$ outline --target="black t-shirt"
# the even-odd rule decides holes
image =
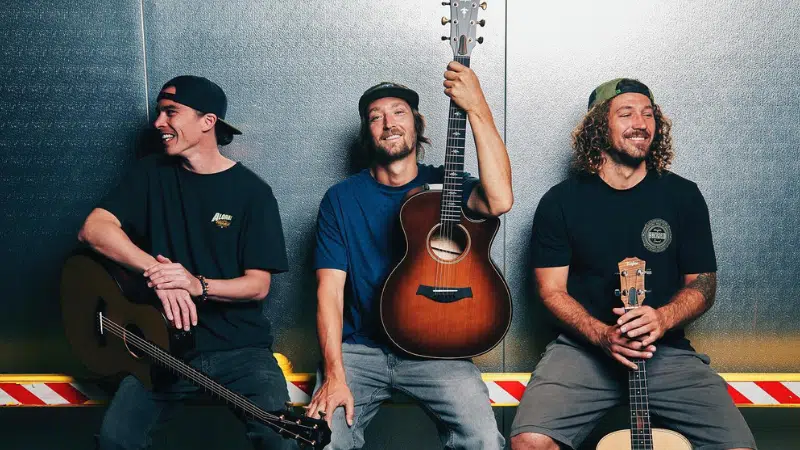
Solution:
[[[160,254],[182,264],[191,273],[213,279],[230,279],[243,276],[246,269],[260,269],[275,273],[288,271],[284,237],[277,204],[269,185],[240,163],[220,173],[201,175],[182,168],[177,159],[156,155],[142,160],[98,206],[117,216],[129,236],[153,256]],[[265,302],[255,301],[225,302],[208,301],[198,307],[199,320],[196,330],[196,351],[224,350],[251,346],[270,347],[272,343],[270,325],[263,311]]]
[[[617,190],[609,186],[597,175],[575,175],[550,189],[542,198],[535,214],[532,238],[532,261],[535,268],[569,266],[568,292],[594,316],[605,323],[613,324],[617,317],[611,309],[624,305],[614,291],[619,288],[618,263],[627,257],[639,257],[653,273],[645,277],[645,286],[649,291],[643,304],[656,308],[665,305],[684,284],[683,274],[716,272],[716,263],[706,203],[695,183],[669,172],[661,174],[651,170],[641,182],[628,190]],[[690,347],[682,329],[674,329],[667,333],[659,342],[681,347]]]

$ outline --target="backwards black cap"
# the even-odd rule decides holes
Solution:
[[[238,135],[242,132],[224,120],[227,108],[227,98],[224,92],[218,85],[203,77],[188,75],[183,75],[174,78],[165,83],[156,100],[168,99],[192,108],[203,113],[214,113],[217,117],[217,122],[228,128],[231,134]],[[163,90],[169,87],[175,87],[175,94],[168,93]]]
[[[366,118],[367,114],[367,109],[370,104],[376,100],[388,97],[395,97],[405,100],[413,109],[418,110],[419,98],[417,93],[411,89],[401,84],[390,82],[383,82],[371,87],[364,92],[360,98],[358,107],[361,118]]]
[[[624,93],[638,93],[646,96],[650,99],[651,103],[655,103],[653,95],[649,88],[638,80],[626,78],[618,78],[606,82],[594,89],[589,98],[588,109],[592,109],[594,105],[600,104],[617,96]]]

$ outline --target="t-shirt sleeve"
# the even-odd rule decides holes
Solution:
[[[687,191],[685,200],[680,211],[680,233],[677,237],[678,243],[678,263],[681,274],[691,274],[716,272],[717,266],[710,224],[708,207],[696,184],[692,183],[691,188]]]
[[[555,192],[551,190],[544,195],[540,201],[534,216],[531,247],[531,260],[534,268],[557,267],[569,266],[571,258],[571,248],[561,205]]]
[[[329,191],[324,197],[320,205],[317,220],[316,240],[314,269],[335,269],[346,271],[348,267],[347,254],[343,232],[339,218],[338,210],[334,205],[334,195]]]
[[[242,259],[243,269],[257,269],[266,270],[272,273],[279,273],[288,271],[288,261],[282,224],[277,203],[271,189],[267,188],[266,192],[255,199],[249,213],[242,241]]]
[[[148,200],[148,170],[149,162],[140,160],[134,167],[122,180],[97,206],[108,211],[118,219],[127,233],[137,236],[144,236],[146,232]]]

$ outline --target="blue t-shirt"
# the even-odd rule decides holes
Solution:
[[[404,250],[404,241],[399,223],[398,215],[407,191],[422,185],[443,183],[444,168],[418,164],[418,174],[415,179],[403,186],[395,187],[380,184],[371,175],[369,170],[365,169],[333,186],[327,191],[321,203],[318,214],[315,259],[315,269],[338,269],[347,273],[344,295],[343,328],[342,342],[363,344],[370,346],[381,346],[387,344],[385,334],[380,324],[379,309],[380,294],[384,281],[401,257]],[[478,180],[467,175],[463,187],[463,203],[464,207]]]

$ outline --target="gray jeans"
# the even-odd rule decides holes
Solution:
[[[544,434],[571,448],[577,448],[601,417],[612,407],[628,403],[628,369],[594,347],[589,347],[562,334],[547,346],[547,350],[535,369],[518,408],[511,430],[511,436],[528,432]],[[724,450],[732,448],[756,448],[754,439],[746,423],[727,392],[726,382],[709,367],[709,357],[690,350],[656,344],[657,349],[653,357],[646,362],[650,412],[665,422],[669,427],[685,436],[692,444],[695,450]]]
[[[332,443],[327,448],[332,450],[357,449],[364,445],[364,432],[382,402],[390,398],[392,390],[400,391],[417,400],[426,411],[437,423],[441,441],[446,449],[467,449],[498,450],[503,448],[505,441],[498,429],[489,399],[488,390],[477,367],[470,360],[425,360],[408,358],[380,348],[374,348],[363,345],[343,343],[343,359],[347,383],[354,397],[355,409],[354,423],[352,427],[347,426],[343,407],[337,408],[332,419]]]

